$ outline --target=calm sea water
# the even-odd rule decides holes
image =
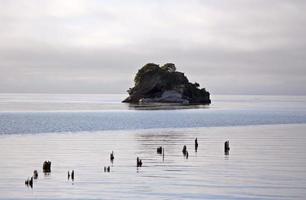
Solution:
[[[124,95],[76,95],[0,94],[0,199],[305,199],[306,193],[306,97],[278,96],[213,96],[213,103],[209,106],[180,107],[166,106],[135,107],[120,103]],[[24,179],[31,177],[34,169],[39,171],[39,176],[32,189],[24,186]],[[48,175],[42,174],[42,164],[44,160],[52,160],[52,172]],[[225,140],[230,140],[230,155],[224,155],[223,146]],[[73,182],[67,179],[67,170],[75,170],[76,177]],[[164,159],[156,153],[157,146],[162,146],[166,149]],[[143,158],[143,168],[136,168],[136,156]],[[182,145],[187,145],[189,159],[184,158],[182,154]],[[111,164],[108,157],[112,150],[115,154],[115,162]],[[198,153],[194,151],[194,140],[197,136],[199,143]],[[111,166],[111,173],[104,173],[103,166]]]
[[[57,132],[70,132],[89,131],[112,130],[127,130],[161,128],[183,128],[206,127],[231,126],[271,124],[281,124],[306,123],[306,96],[213,96],[211,106],[188,106],[184,107],[180,106],[133,106],[121,103],[125,95],[61,95],[39,94],[2,94],[0,97],[0,134],[38,133]]]

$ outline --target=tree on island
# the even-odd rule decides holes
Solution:
[[[176,70],[175,64],[171,63],[168,63],[164,64],[161,68],[161,69],[165,70],[169,72],[175,72]]]

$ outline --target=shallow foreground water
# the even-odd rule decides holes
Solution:
[[[306,159],[305,155],[306,137],[306,125],[272,125],[179,129],[158,129],[146,130],[89,132],[0,135],[0,159],[0,199],[42,198],[49,199],[70,199],[74,198],[83,199],[242,199],[305,199],[306,193]],[[24,180],[31,176],[36,168],[40,174],[32,189],[24,185]],[[52,171],[50,175],[43,175],[42,170],[42,164],[44,160],[52,160]],[[223,145],[225,140],[230,140],[230,155],[224,155]],[[190,157],[186,160],[182,154],[182,145],[187,145]],[[67,170],[75,170],[75,181],[67,180]],[[163,146],[165,150],[164,160],[156,151],[157,146]],[[143,161],[143,167],[136,169],[136,159],[138,155]],[[194,149],[194,140],[197,136],[200,145],[197,153]],[[110,162],[109,155],[114,150],[115,158],[113,166]],[[111,165],[111,173],[105,173],[102,167]]]

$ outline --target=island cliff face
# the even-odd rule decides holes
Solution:
[[[168,63],[160,67],[159,65],[152,63],[148,63],[141,68],[136,75],[134,79],[135,86],[127,91],[130,95],[122,102],[133,103],[170,103],[193,104],[211,104],[210,93],[203,88],[199,89],[200,85],[197,83],[190,83],[186,76],[181,72],[176,71],[175,65],[171,63]]]

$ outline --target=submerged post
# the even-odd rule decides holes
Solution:
[[[108,167],[104,166],[104,172],[110,172],[110,166],[106,166]]]
[[[43,172],[46,173],[50,173],[51,171],[51,161],[44,161],[43,166]]]
[[[157,154],[162,154],[162,146],[161,146],[157,148]]]
[[[184,156],[186,156],[187,150],[186,144],[185,146],[184,144],[182,152]]]
[[[114,152],[112,150],[112,153],[110,155],[110,160],[112,164],[114,160]]]
[[[226,141],[224,144],[224,150],[225,154],[228,154],[230,149],[229,145],[229,141]]]
[[[36,170],[34,170],[33,175],[34,179],[37,179],[38,177],[38,171]]]
[[[195,152],[197,152],[198,146],[198,141],[196,137],[195,142]]]
[[[25,181],[25,185],[29,187],[29,185],[32,189],[33,187],[33,175],[30,180],[29,178]]]
[[[140,167],[142,167],[142,160],[138,158],[140,157],[137,157],[137,158],[137,168]]]

